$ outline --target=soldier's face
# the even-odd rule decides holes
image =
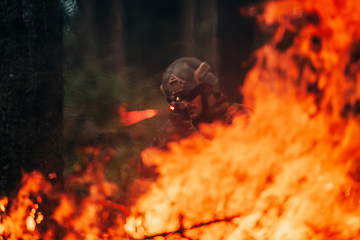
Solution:
[[[184,101],[189,110],[189,112],[191,119],[195,119],[199,117],[202,111],[202,101],[201,94],[199,94],[192,100],[191,101],[185,100]]]

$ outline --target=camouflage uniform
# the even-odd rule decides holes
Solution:
[[[216,101],[207,107],[207,111],[204,112],[199,118],[192,121],[183,121],[178,125],[174,126],[169,120],[161,127],[158,134],[154,140],[153,145],[159,147],[163,149],[167,149],[167,142],[178,141],[191,135],[195,134],[199,134],[197,130],[201,123],[211,123],[218,122],[224,125],[228,125],[232,123],[235,117],[245,118],[245,123],[248,123],[251,115],[251,109],[244,105],[236,103],[231,103],[228,101],[226,96],[221,93],[215,93]]]
[[[184,102],[182,100],[191,101],[201,93],[202,109],[201,113],[195,120],[185,119],[175,124],[172,123],[168,120],[161,128],[158,135],[154,141],[154,146],[166,149],[168,142],[180,140],[194,134],[199,134],[197,130],[200,123],[208,123],[219,122],[226,125],[232,123],[235,116],[241,116],[248,119],[251,113],[250,109],[241,104],[229,103],[226,96],[221,93],[208,92],[203,90],[205,85],[213,87],[218,83],[218,79],[214,74],[210,72],[210,65],[195,58],[182,58],[173,62],[164,72],[160,88],[165,98],[170,104],[175,103]]]

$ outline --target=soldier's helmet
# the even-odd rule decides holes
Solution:
[[[182,58],[178,59],[168,66],[163,74],[162,81],[160,88],[163,94],[169,103],[174,101],[177,102],[184,100],[191,100],[195,98],[199,93],[200,89],[204,83],[214,86],[218,83],[218,78],[214,74],[210,72],[210,67],[207,63],[191,57],[192,58]]]

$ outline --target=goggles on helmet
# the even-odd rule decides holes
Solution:
[[[188,92],[183,94],[182,99],[187,101],[191,101],[199,95],[203,90],[203,85],[200,85],[198,86],[192,90]]]
[[[175,95],[173,100],[171,100],[177,102],[184,101],[191,101],[197,97],[201,92],[202,94],[203,89],[203,85],[201,84],[192,90],[187,92],[181,93]]]

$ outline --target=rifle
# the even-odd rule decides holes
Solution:
[[[169,116],[169,118],[171,122],[173,125],[177,125],[183,120],[191,121],[189,112],[188,108],[185,103],[181,101],[179,102],[174,102],[174,101],[170,103],[170,107],[169,107],[171,112]]]

